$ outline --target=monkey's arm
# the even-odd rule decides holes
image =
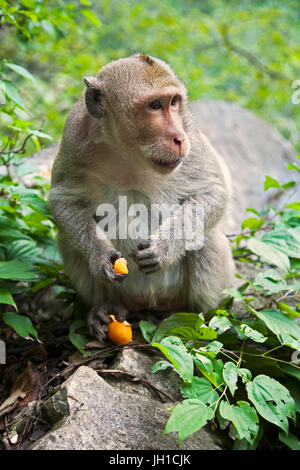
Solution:
[[[69,243],[82,253],[89,263],[91,273],[97,278],[104,280],[115,281],[122,281],[124,276],[115,273],[113,269],[113,264],[115,260],[122,256],[113,246],[111,242],[99,228],[96,223],[91,212],[92,202],[85,196],[80,197],[81,188],[71,187],[68,188],[65,183],[62,188],[60,185],[53,186],[50,191],[48,202],[51,212],[57,224],[59,231],[65,242]]]

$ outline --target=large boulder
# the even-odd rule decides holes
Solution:
[[[56,400],[55,396],[51,398],[54,409],[57,403],[61,403],[64,396],[67,401],[63,408],[68,411],[65,417],[56,423],[53,429],[30,447],[34,450],[179,450],[178,439],[175,433],[164,435],[162,433],[170,413],[168,409],[171,403],[162,403],[135,393],[122,392],[112,387],[93,370],[83,366],[78,369],[63,385]],[[219,450],[223,448],[218,433],[203,428],[183,441],[181,450]],[[48,406],[48,417],[50,411]]]
[[[298,159],[290,142],[283,138],[281,134],[272,126],[258,117],[252,112],[230,102],[209,100],[191,102],[191,110],[197,119],[202,131],[210,140],[215,148],[225,160],[231,172],[234,193],[233,214],[233,220],[230,226],[231,230],[237,230],[242,220],[246,218],[245,208],[253,208],[260,210],[271,204],[277,207],[283,207],[285,202],[291,195],[295,198],[300,196],[300,190],[292,188],[284,194],[277,190],[263,191],[265,175],[271,176],[283,183],[292,180],[299,182],[299,174],[288,170],[288,162],[294,162]]]

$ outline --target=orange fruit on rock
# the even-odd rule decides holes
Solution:
[[[124,346],[128,344],[132,339],[132,329],[130,324],[125,321],[126,322],[119,322],[113,319],[113,321],[112,322],[108,324],[108,338],[115,344],[119,346]],[[114,318],[113,316],[110,317]]]
[[[125,258],[120,258],[116,260],[114,264],[114,271],[115,273],[125,275],[123,274],[128,274],[127,261]]]

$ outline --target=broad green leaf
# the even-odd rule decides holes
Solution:
[[[15,259],[13,260],[0,262],[0,279],[10,279],[25,280],[29,280],[34,279],[36,275],[35,272],[32,272],[32,266],[25,262]]]
[[[249,443],[253,443],[258,433],[259,427],[259,423],[257,414],[255,410],[248,402],[242,401],[238,401],[237,404],[238,406],[231,405],[225,401],[221,401],[219,408],[219,412],[224,419],[232,422],[235,429],[237,433],[238,439],[246,439]]]
[[[220,351],[223,346],[223,344],[218,341],[212,341],[207,344],[207,345],[203,347],[197,348],[197,351],[201,352],[208,353],[207,355],[211,357],[215,357]]]
[[[245,324],[241,324],[240,326],[236,327],[237,331],[240,333],[243,338],[245,337],[250,339],[256,342],[261,343],[265,342],[268,339],[259,332]]]
[[[231,288],[227,288],[226,290],[225,288],[223,292],[227,293],[229,295],[234,298],[234,299],[238,301],[242,301],[243,299],[243,297],[240,291],[236,289]]]
[[[0,288],[0,303],[3,304],[8,304],[14,306],[15,309],[18,310],[13,298],[10,292],[6,289]]]
[[[232,362],[226,362],[223,369],[223,377],[225,382],[228,386],[233,397],[235,392],[237,388],[238,372],[238,368],[236,364]]]
[[[243,383],[245,383],[251,380],[252,380],[252,375],[250,370],[245,368],[239,368],[238,373],[241,378]]]
[[[151,343],[154,333],[156,329],[156,326],[152,323],[148,321],[141,320],[139,323],[139,326],[141,330],[141,332],[145,340],[149,343]]]
[[[194,313],[184,313],[181,312],[173,314],[164,320],[156,331],[153,338],[153,342],[159,342],[166,336],[170,333],[172,329],[180,327],[189,327],[195,330],[197,323],[202,320],[199,315]]]
[[[295,420],[295,404],[287,388],[277,381],[276,380],[264,375],[258,375],[253,381],[246,384],[246,387],[249,399],[253,404],[258,412],[263,418],[279,427],[287,434],[289,426],[287,417]]]
[[[271,264],[274,264],[286,272],[290,269],[290,264],[288,256],[280,251],[274,246],[268,243],[266,243],[254,237],[249,239],[248,244],[248,248],[254,253]]]
[[[49,140],[52,140],[52,137],[49,135],[37,130],[33,130],[29,128],[28,127],[28,132],[29,132],[33,135],[37,137],[42,138]]]
[[[23,103],[17,88],[16,87],[12,82],[7,80],[3,80],[3,82],[5,86],[5,93],[8,98],[16,104],[22,109],[24,109],[23,107]]]
[[[161,350],[161,351],[174,366],[178,371],[182,377],[184,381],[190,382],[193,377],[193,359],[191,355],[187,350],[180,338],[171,336],[165,338],[159,343],[152,343],[152,346],[157,348]]]
[[[17,73],[22,76],[32,81],[33,82],[35,82],[35,79],[33,75],[27,70],[21,66],[19,65],[7,62],[5,62],[5,66],[9,68]]]
[[[33,326],[31,321],[30,318],[16,313],[11,312],[7,312],[3,314],[3,319],[5,323],[13,328],[18,334],[26,339],[30,339],[30,335],[31,335],[37,339],[38,338],[38,334],[36,330]]]
[[[164,433],[165,434],[173,432],[178,432],[178,437],[180,446],[184,439],[193,433],[197,431],[207,424],[207,423],[213,416],[214,411],[213,408],[208,407],[202,403],[202,401],[198,399],[187,399],[182,402],[182,404],[176,406],[171,415],[167,423]]]
[[[266,178],[264,184],[264,189],[265,191],[270,188],[281,188],[281,184],[276,180],[270,176],[266,176]]]
[[[272,269],[258,273],[254,281],[254,285],[256,289],[262,289],[266,290],[270,294],[277,293],[289,287],[286,281],[278,272]]]
[[[281,344],[287,345],[295,349],[300,349],[300,327],[296,321],[278,310],[272,309],[266,309],[268,310],[255,311],[255,315],[262,320],[265,324],[277,337]]]
[[[221,334],[223,333],[231,327],[232,325],[231,321],[226,317],[224,316],[218,316],[216,315],[211,319],[209,323],[209,327],[216,330],[219,333],[217,334]]]
[[[300,439],[296,436],[294,434],[290,433],[286,436],[284,433],[280,432],[278,436],[280,441],[282,442],[290,448],[290,449],[295,450],[300,450]]]
[[[85,322],[82,320],[75,320],[71,323],[69,331],[69,338],[72,344],[84,355],[89,355],[91,354],[84,350],[84,346],[86,345],[89,340],[82,334],[77,332],[76,330],[85,326]]]
[[[191,384],[183,384],[179,387],[184,398],[197,398],[201,400],[205,405],[211,405],[217,402],[219,396],[217,392],[213,388],[210,382],[204,377],[198,378],[200,377],[194,376]]]
[[[217,339],[217,333],[214,329],[205,327],[203,328],[199,328],[197,331],[197,339],[200,340],[214,340],[216,337]]]
[[[219,360],[209,357],[205,354],[196,352],[194,357],[194,361],[196,366],[205,377],[216,387],[223,383],[223,375],[222,377],[223,363],[219,358]]]
[[[256,230],[260,229],[264,222],[264,219],[259,219],[252,217],[244,220],[241,225],[242,229],[248,228],[251,230]]]

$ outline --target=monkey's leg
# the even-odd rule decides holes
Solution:
[[[225,295],[221,292],[226,288],[232,287],[234,283],[234,264],[231,249],[228,240],[222,232],[214,231],[208,236],[202,249],[195,251],[187,251],[185,256],[186,270],[184,290],[186,289],[187,301],[187,306],[190,311],[201,312],[205,313],[210,309],[216,307]]]
[[[117,321],[122,322],[125,320],[128,313],[127,309],[121,305],[108,304],[104,304],[99,307],[93,307],[90,311],[88,317],[88,325],[90,332],[101,344],[105,345],[109,344],[107,338],[107,333],[108,329],[107,325],[111,322],[111,320],[108,315],[113,315]]]

